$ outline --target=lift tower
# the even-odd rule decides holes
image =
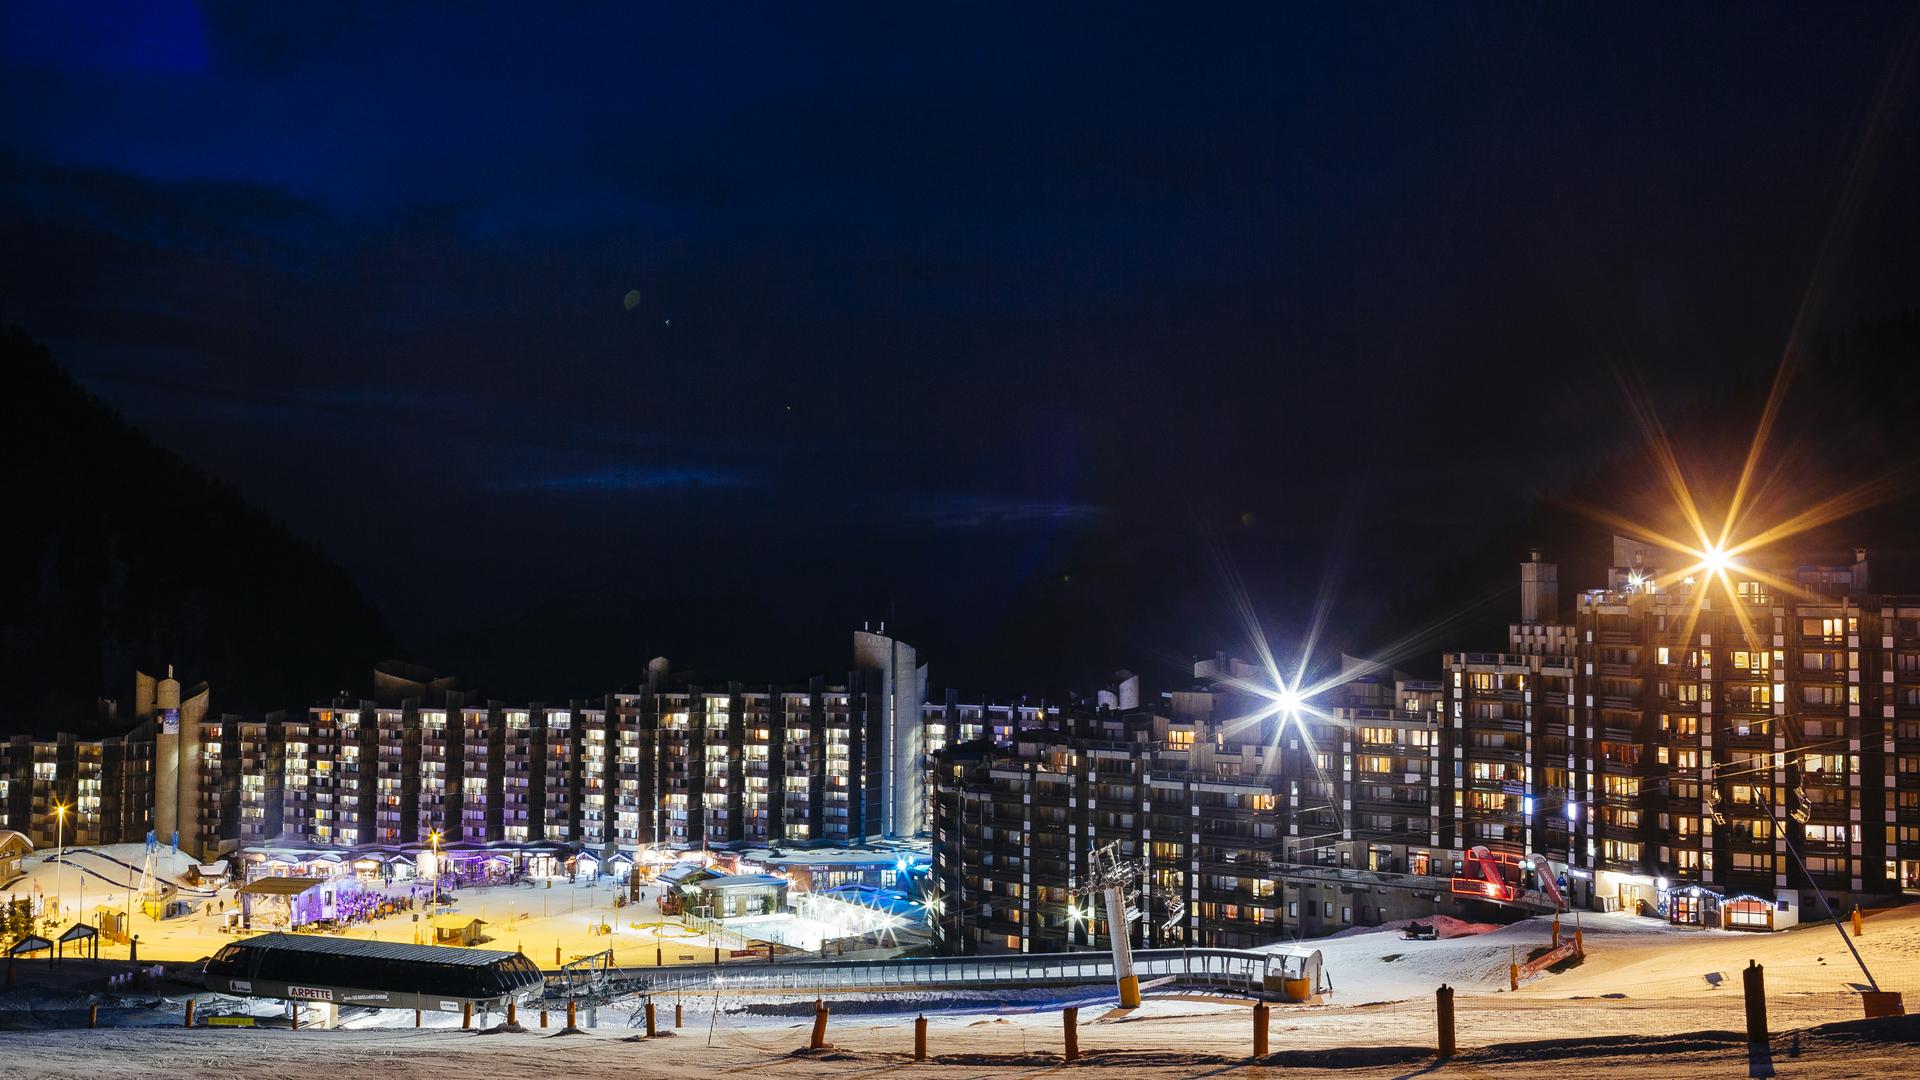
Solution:
[[[1100,896],[1103,901],[1111,944],[1120,1006],[1132,1008],[1141,1004],[1138,976],[1134,972],[1130,946],[1131,924],[1134,913],[1129,904],[1131,894],[1140,877],[1140,867],[1137,861],[1120,859],[1111,843],[1091,851],[1091,880],[1072,889],[1074,898]]]

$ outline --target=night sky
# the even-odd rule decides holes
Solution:
[[[194,6],[146,3],[0,6],[0,320],[23,325],[126,417],[276,514],[350,570],[418,659],[459,668],[470,683],[528,693],[582,694],[633,681],[653,653],[731,677],[770,679],[845,667],[848,628],[883,619],[930,658],[936,684],[984,688],[1241,647],[1216,564],[1234,566],[1264,617],[1283,627],[1310,608],[1331,566],[1356,608],[1464,546],[1477,518],[1555,484],[1636,434],[1617,401],[1623,370],[1676,404],[1770,377],[1827,243],[1809,325],[1815,336],[1920,304],[1920,136],[1908,5],[1255,5],[1044,5]]]

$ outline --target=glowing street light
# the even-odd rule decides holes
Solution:
[[[432,882],[433,898],[430,917],[437,918],[439,905],[439,882],[441,875],[441,867],[439,853],[439,844],[442,834],[437,830],[431,830],[429,838],[433,854],[433,878]]]
[[[64,874],[64,821],[70,805],[56,802],[54,806],[57,823],[56,854],[56,879],[55,898],[58,905],[63,895],[62,885]]]
[[[1278,714],[1284,719],[1297,719],[1305,704],[1304,698],[1297,688],[1283,683],[1278,687],[1272,699]]]
[[[1708,545],[1700,554],[1700,564],[1710,575],[1717,576],[1724,574],[1732,564],[1730,554],[1716,545]]]
[[[1740,599],[1740,589],[1749,581],[1784,594],[1805,595],[1801,584],[1770,572],[1745,557],[1754,552],[1913,491],[1914,473],[1899,469],[1796,512],[1784,512],[1770,520],[1763,520],[1761,496],[1774,484],[1765,478],[1763,460],[1774,423],[1782,411],[1795,366],[1791,344],[1781,361],[1736,482],[1716,505],[1697,498],[1690,480],[1649,396],[1629,386],[1626,403],[1643,432],[1650,457],[1672,500],[1667,516],[1677,511],[1679,528],[1658,528],[1600,508],[1584,508],[1596,520],[1680,555],[1686,565],[1645,581],[1648,591],[1659,591],[1674,583],[1695,584],[1692,607],[1680,629],[1682,639],[1690,639],[1701,611],[1716,583],[1731,603],[1728,608],[1750,641],[1761,635]],[[1734,572],[1743,578],[1740,584],[1731,579]]]

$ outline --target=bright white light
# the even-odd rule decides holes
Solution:
[[[1577,821],[1579,817],[1579,805],[1571,800],[1566,803],[1566,816],[1569,821]]]
[[[1523,811],[1525,815],[1531,816],[1534,812],[1534,799],[1530,796],[1523,797]]]
[[[1701,554],[1701,565],[1711,574],[1718,575],[1726,570],[1729,564],[1729,555],[1717,546],[1709,546]]]
[[[1283,715],[1292,716],[1299,711],[1302,701],[1296,690],[1283,684],[1274,695],[1274,700],[1278,709]]]
[[[1655,882],[1657,889],[1663,892],[1667,890],[1669,886],[1669,881],[1664,877],[1658,877]]]

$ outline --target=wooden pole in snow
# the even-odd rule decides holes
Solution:
[[[1766,1044],[1769,1040],[1764,983],[1764,969],[1750,958],[1749,967],[1743,971],[1743,984],[1745,999],[1747,1038],[1749,1044]]]
[[[829,1011],[822,1000],[817,1000],[816,1009],[809,1047],[816,1050],[824,1048],[826,1044],[825,1039],[829,1016]]]

